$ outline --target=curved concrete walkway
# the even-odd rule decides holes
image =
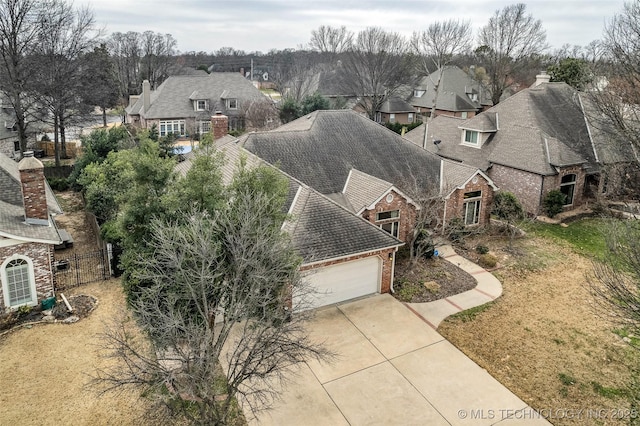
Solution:
[[[420,303],[404,303],[407,307],[431,326],[436,329],[443,320],[449,316],[465,310],[485,304],[494,300],[501,296],[503,290],[500,282],[492,274],[481,267],[457,254],[450,245],[438,246],[439,256],[459,267],[474,277],[477,283],[476,287],[471,290],[449,297],[430,302]]]

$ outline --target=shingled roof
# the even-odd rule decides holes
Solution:
[[[155,90],[150,93],[150,106],[147,111],[143,111],[143,96],[139,97],[134,104],[126,109],[129,114],[139,114],[148,119],[175,119],[189,117],[210,117],[212,111],[221,110],[226,110],[224,103],[226,99],[238,99],[239,103],[250,101],[257,101],[266,99],[263,94],[248,80],[238,73],[229,72],[227,73],[221,72],[204,75],[182,75],[169,77]],[[209,111],[194,111],[192,99],[206,99],[210,101]]]
[[[393,184],[401,190],[410,183],[423,188],[439,187],[440,171],[440,158],[411,143],[385,127],[349,110],[317,111],[273,131],[252,133],[241,139],[241,143],[250,151],[269,162],[277,165],[283,170],[323,194],[334,194],[342,191],[350,171],[354,169]]]
[[[307,264],[399,246],[404,244],[386,232],[294,178],[281,172],[289,180],[289,193],[283,209],[292,216],[283,223],[283,229],[291,235],[292,245]],[[216,147],[224,154],[225,160],[222,167],[223,183],[228,184],[237,168],[238,161],[244,157],[248,167],[255,167],[261,164],[269,165],[268,163],[242,148],[229,136],[216,142]],[[186,160],[176,166],[176,170],[184,176],[191,167],[193,157],[197,151],[186,154]]]
[[[49,219],[49,226],[31,225],[25,222],[25,213],[20,180],[20,173],[18,169],[18,163],[0,152],[0,236],[22,240],[59,244],[61,240],[53,218]],[[45,181],[45,189],[49,214],[61,214],[62,210],[48,184]]]
[[[586,113],[584,96],[564,83],[544,83],[535,87],[523,90],[503,101],[485,112],[465,121],[449,117],[439,116],[429,123],[427,149],[443,157],[466,163],[486,170],[490,164],[498,164],[543,175],[556,174],[556,167],[582,164],[588,172],[596,172],[601,164],[629,160],[633,155],[630,149],[616,145],[615,149],[604,131],[599,131],[593,123],[594,119]],[[480,130],[491,134],[480,148],[461,145],[462,129]],[[425,124],[405,134],[405,138],[421,146],[425,130]],[[437,146],[432,144],[432,140],[442,140]]]
[[[486,90],[466,72],[455,66],[445,66],[442,71],[442,76],[439,86],[439,91],[436,104],[436,109],[455,112],[470,111],[475,111],[480,110],[483,106],[492,104]],[[427,76],[422,78],[415,90],[425,90],[424,96],[410,98],[409,103],[415,107],[419,107],[428,109],[432,107],[433,101],[435,94],[434,84],[438,79],[440,70],[438,70]],[[476,101],[469,97],[469,93],[477,95]]]

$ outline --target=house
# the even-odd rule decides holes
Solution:
[[[41,300],[54,295],[53,253],[54,246],[63,243],[52,215],[63,213],[44,176],[42,163],[34,157],[32,152],[25,152],[20,164],[0,153],[0,303],[7,308],[16,308],[23,305],[32,306],[38,304]]]
[[[406,101],[398,97],[391,97],[384,102],[376,113],[376,122],[381,123],[388,123],[411,124],[416,121],[416,110]]]
[[[428,125],[426,140],[424,124],[406,134],[405,138],[439,156],[480,169],[502,189],[514,193],[529,213],[540,214],[543,197],[551,190],[559,190],[566,195],[565,209],[571,209],[583,204],[590,195],[603,190],[603,182],[600,178],[603,170],[612,165],[629,161],[636,158],[631,148],[614,144],[594,115],[589,113],[590,106],[589,99],[565,83],[544,83],[539,79],[538,84],[519,92],[486,111],[468,119],[441,115],[432,120]]]
[[[272,164],[277,164],[281,170],[341,205],[350,212],[365,219],[406,243],[411,242],[419,210],[424,208],[435,209],[434,214],[444,225],[456,216],[471,226],[487,224],[495,186],[489,177],[476,168],[443,159],[411,143],[392,131],[350,110],[314,112],[268,132],[255,132],[242,137],[239,143],[258,157]],[[420,200],[426,197],[440,200],[436,207],[424,205]]]
[[[172,134],[182,137],[190,137],[210,131],[210,117],[217,110],[229,117],[229,130],[243,129],[246,111],[254,104],[268,100],[251,82],[238,73],[212,73],[205,75],[185,75],[168,77],[156,90],[151,90],[150,84],[146,79],[143,83],[142,94],[131,97],[126,112],[126,122],[142,128],[150,128],[155,124],[161,137]]]
[[[424,119],[430,115],[436,93],[434,84],[440,79],[436,103],[436,115],[447,115],[464,118],[470,118],[493,105],[487,90],[469,74],[456,66],[444,66],[442,70],[442,77],[439,69],[429,75],[422,78],[414,90],[408,101]]]
[[[310,301],[295,294],[292,303],[294,309],[314,308],[376,293],[387,293],[392,290],[395,253],[403,243],[393,236],[300,181],[282,172],[289,183],[289,193],[284,207],[290,216],[283,224],[283,229],[290,235],[293,246],[302,258],[301,273],[315,291]],[[217,134],[216,146],[225,156],[222,173],[225,183],[230,183],[241,157],[250,168],[268,163],[242,148],[234,137]],[[185,160],[176,166],[177,172],[185,176],[197,151],[185,154]],[[223,127],[218,123],[226,118],[219,115],[212,117],[214,127]]]

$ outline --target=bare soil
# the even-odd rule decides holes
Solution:
[[[589,292],[587,277],[592,269],[591,261],[575,253],[568,247],[546,239],[527,237],[517,240],[510,251],[506,239],[480,236],[466,242],[465,247],[456,247],[457,252],[475,257],[473,249],[478,244],[487,245],[503,267],[493,273],[501,280],[504,290],[503,296],[473,316],[458,315],[448,319],[439,327],[439,332],[533,408],[541,410],[592,410],[599,413],[571,419],[561,414],[550,420],[554,425],[576,425],[624,424],[630,419],[628,389],[633,374],[631,367],[639,365],[640,355],[624,344],[621,338],[612,332],[613,326],[595,312],[593,296]]]
[[[427,259],[417,259],[415,265],[411,265],[409,258],[399,258],[396,265],[394,283],[395,297],[401,301],[415,303],[428,302],[455,295],[474,288],[477,283],[471,275],[449,262],[438,257]]]
[[[82,253],[99,249],[97,242],[97,237],[93,229],[88,222],[85,214],[83,200],[79,193],[71,191],[64,191],[60,192],[56,192],[56,196],[65,214],[56,216],[55,220],[58,228],[67,230],[73,239],[74,243],[73,247],[55,251],[56,255],[61,257],[76,253]]]
[[[89,385],[97,369],[107,367],[111,361],[101,356],[100,335],[105,332],[105,326],[120,315],[126,305],[120,281],[113,279],[75,288],[64,292],[79,318],[77,322],[71,324],[55,323],[43,323],[16,327],[0,337],[0,424],[32,425],[47,424],[114,425],[142,425],[151,423],[144,416],[151,403],[135,392],[99,395],[99,388]],[[60,227],[68,230],[74,238],[74,248],[65,250],[82,252],[96,249],[95,237],[86,222],[81,198],[71,191],[56,194],[66,213],[56,219]]]

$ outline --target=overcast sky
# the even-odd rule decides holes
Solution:
[[[170,33],[177,41],[179,51],[200,51],[211,52],[225,46],[243,50],[267,52],[271,49],[296,48],[309,42],[311,30],[321,25],[344,26],[355,33],[369,26],[376,26],[408,36],[415,30],[422,30],[432,22],[454,18],[469,20],[475,31],[486,23],[495,10],[519,1],[477,0],[401,0],[176,0],[76,0],[75,5],[88,4],[95,14],[97,24],[105,29],[107,33],[151,30],[155,32]],[[526,9],[537,19],[541,20],[546,31],[548,43],[556,49],[564,44],[583,45],[601,37],[605,22],[622,10],[624,0],[528,0]]]

